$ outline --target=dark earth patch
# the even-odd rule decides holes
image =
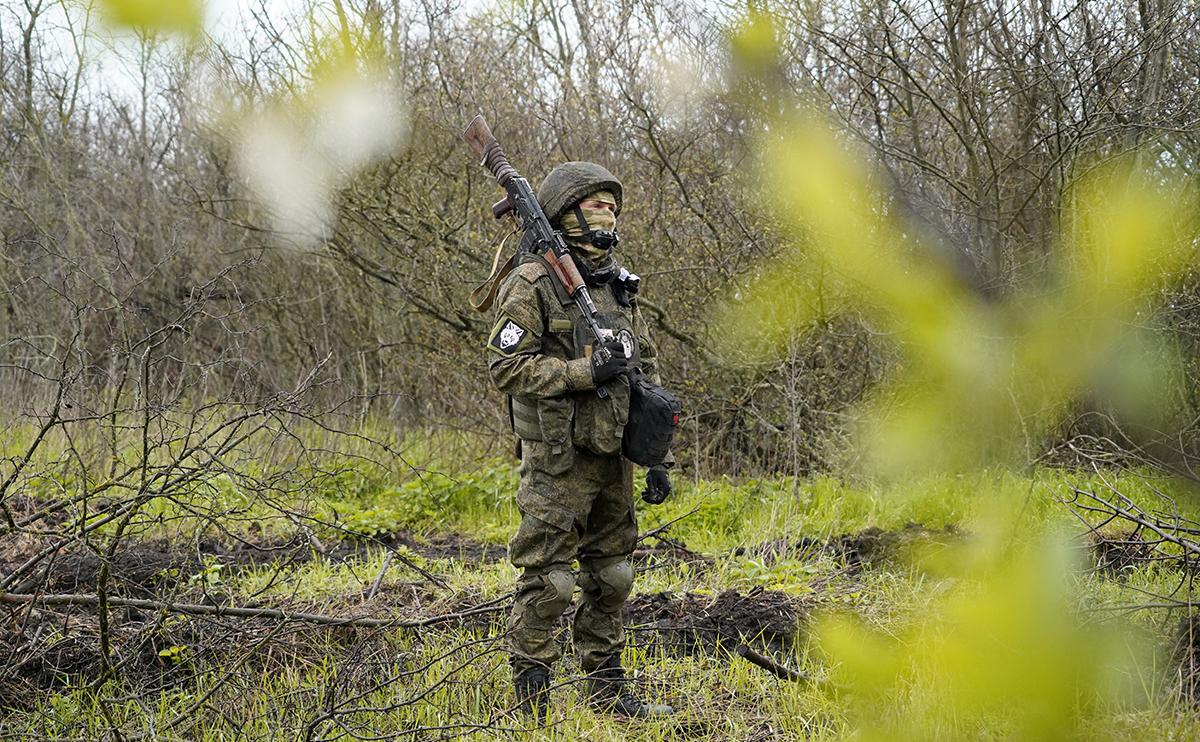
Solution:
[[[661,539],[652,544],[641,544],[632,555],[632,561],[640,573],[646,571],[672,565],[687,564],[701,570],[711,566],[714,560],[689,549],[682,543],[672,539]]]
[[[756,588],[744,594],[730,589],[713,596],[691,592],[677,594],[669,592],[639,595],[627,604],[625,618],[627,624],[631,625],[632,643],[638,645],[655,645],[672,654],[690,655],[703,653],[714,654],[720,650],[731,651],[740,643],[755,645],[769,652],[780,652],[790,647],[797,637],[802,616],[802,607],[799,599],[782,592]]]
[[[962,532],[953,527],[942,529],[931,529],[917,523],[910,523],[900,530],[885,530],[875,526],[852,534],[845,534],[823,540],[805,536],[799,538],[770,541],[754,547],[736,549],[734,554],[738,556],[749,553],[771,561],[789,558],[802,560],[822,555],[829,555],[842,559],[849,566],[868,566],[908,557],[912,549],[933,544],[953,543],[963,537]]]
[[[281,579],[293,568],[320,558],[343,563],[374,550],[403,547],[401,551],[431,559],[459,559],[477,562],[504,558],[505,548],[451,535],[423,541],[404,533],[379,539],[342,541],[329,546],[323,555],[306,536],[265,543],[240,542],[228,543],[207,539],[188,545],[163,541],[128,541],[109,560],[109,595],[190,603],[257,605],[252,601],[227,594],[220,580],[256,566],[278,564]],[[259,635],[275,624],[268,620],[221,620],[172,615],[122,606],[111,609],[111,663],[121,680],[144,691],[186,686],[200,668],[218,666],[247,645],[246,634]],[[40,692],[92,682],[102,675],[104,664],[100,651],[98,616],[95,607],[68,607],[45,610],[24,605],[0,609],[0,708],[25,706]],[[352,615],[367,612],[388,615],[420,617],[471,608],[477,596],[461,595],[453,604],[425,610],[437,602],[439,590],[416,574],[416,581],[398,582],[392,579],[380,585],[367,608],[358,594],[347,597],[347,606],[312,608],[314,612]],[[42,563],[29,580],[28,589],[48,593],[95,593],[103,559],[97,552],[76,547]],[[10,541],[0,557],[0,574],[9,572],[46,547],[44,541],[27,539]],[[494,613],[470,616],[457,624],[487,634]],[[196,576],[217,565],[221,568],[211,583]],[[328,633],[317,628],[298,644],[305,645]],[[334,629],[334,635],[348,639],[355,635],[355,629]],[[364,574],[363,596],[376,574]],[[407,570],[398,558],[390,569]]]
[[[110,560],[111,595],[186,602],[247,604],[246,600],[226,594],[219,580],[192,579],[217,564],[223,578],[252,567],[277,563],[284,577],[290,568],[324,557],[338,563],[384,547],[428,558],[486,562],[505,558],[505,548],[453,535],[421,539],[403,532],[375,539],[343,541],[327,545],[323,554],[306,535],[268,543],[202,541],[188,545],[158,541],[125,543]],[[729,590],[714,596],[694,593],[640,595],[628,605],[626,617],[634,644],[659,646],[673,654],[729,654],[738,643],[750,643],[768,654],[783,651],[794,642],[801,616],[799,600],[779,592],[756,589],[744,594]],[[141,692],[189,686],[198,671],[222,666],[275,624],[267,620],[228,620],[164,615],[151,611],[116,606],[111,613],[111,663],[118,677]],[[75,607],[47,610],[23,606],[0,612],[0,707],[21,707],[47,690],[93,682],[103,674],[104,662],[99,649],[99,624],[95,608]],[[435,606],[445,594],[428,581],[397,583],[392,579],[381,585],[371,601],[371,612],[415,617],[453,612],[479,605],[480,595],[461,595],[453,605]],[[56,556],[44,591],[93,593],[103,561],[94,551],[78,550]],[[684,562],[707,565],[713,561],[667,538],[641,545],[635,558],[642,566]],[[506,609],[474,614],[443,626],[466,628],[481,638],[502,633]],[[317,636],[331,636],[325,630],[297,628],[288,642],[297,658],[320,651]],[[4,553],[0,566],[10,570],[43,547],[32,541],[23,548]],[[348,596],[345,606],[320,608],[319,613],[362,613],[364,605],[358,595]],[[338,643],[357,635],[354,629],[335,629]],[[428,630],[440,634],[442,624]]]
[[[0,638],[0,707],[20,707],[32,701],[38,692],[91,683],[103,677],[105,665],[100,649],[98,616],[93,609],[72,608],[56,614],[21,606],[10,614],[13,624]],[[127,607],[116,607],[110,614],[111,648],[110,661],[114,676],[145,693],[188,686],[202,667],[220,666],[227,656],[245,647],[244,632],[239,628],[189,617],[165,617]],[[243,626],[265,632],[265,622],[246,622]]]
[[[278,620],[263,618],[234,618],[184,615],[118,605],[110,611],[111,667],[122,683],[143,693],[190,687],[199,673],[219,670],[237,660],[243,652],[279,626]],[[91,684],[103,676],[105,667],[100,649],[98,612],[94,606],[71,606],[45,610],[24,605],[0,608],[0,708],[29,706],[43,692]],[[272,644],[273,652],[256,654],[245,666],[254,673],[295,664],[312,665],[327,659],[331,647],[387,647],[391,630],[366,627],[317,627],[299,621],[285,628]],[[483,600],[479,595],[466,593],[445,605],[438,605],[434,589],[426,582],[403,582],[384,585],[367,608],[355,594],[342,605],[291,605],[292,610],[321,613],[333,616],[426,617],[470,610]],[[255,606],[255,602],[220,594],[198,595],[192,592],[180,597],[181,602],[233,604]],[[467,627],[487,635],[490,614],[483,613],[445,624],[444,628]],[[434,637],[444,626],[440,625],[420,630]]]
[[[56,617],[55,626],[47,628],[45,618],[36,610],[28,619],[23,613],[14,613],[12,623],[23,624],[28,631],[23,635],[10,630],[0,641],[0,660],[4,669],[0,673],[0,708],[28,707],[32,704],[38,691],[56,688],[66,684],[69,677],[89,675],[102,664],[96,632],[90,626],[70,626],[71,621]]]
[[[1181,619],[1175,638],[1175,662],[1178,668],[1177,676],[1178,680],[1177,693],[1187,702],[1200,707],[1200,614],[1194,613]]]
[[[333,554],[337,554],[342,548],[354,546],[360,551],[384,547],[393,549],[403,547],[427,559],[453,560],[471,562],[492,562],[507,559],[507,546],[481,542],[456,534],[434,536],[426,539],[419,539],[404,531],[377,536],[370,540],[352,541],[344,541]]]
[[[189,547],[160,540],[124,544],[110,560],[110,591],[115,595],[151,598],[188,580],[210,566],[217,565],[228,574],[244,569],[276,563],[284,567],[303,564],[319,557],[342,562],[382,549],[403,549],[427,559],[475,562],[497,561],[506,558],[506,547],[476,541],[456,535],[440,536],[422,541],[405,532],[367,540],[346,539],[327,549],[322,556],[310,541],[300,534],[288,540],[259,543],[248,542],[228,543],[207,539]],[[100,554],[90,550],[75,549],[55,556],[44,585],[44,591],[55,593],[94,592],[103,560]],[[29,552],[7,554],[0,561],[0,573],[10,572],[40,548],[41,544],[31,544]],[[40,584],[46,568],[44,563],[34,575],[33,584]]]
[[[1140,532],[1136,529],[1125,533],[1112,535],[1104,535],[1097,532],[1092,534],[1092,548],[1097,569],[1110,575],[1118,575],[1122,572],[1151,559],[1155,556],[1155,546],[1141,539]]]
[[[637,596],[626,608],[633,644],[657,646],[675,655],[714,654],[729,655],[739,643],[748,643],[769,654],[785,651],[795,641],[802,614],[800,601],[783,593],[758,588],[744,594],[731,590],[716,595],[660,593]],[[113,662],[122,681],[145,692],[190,686],[197,672],[223,665],[276,624],[266,620],[219,620],[181,616],[165,617],[153,612],[122,607],[112,610]],[[99,652],[97,617],[93,609],[73,608],[52,612],[22,607],[9,611],[7,631],[0,633],[0,659],[6,660],[0,676],[0,707],[21,707],[33,701],[39,692],[93,681],[101,676],[103,665]],[[441,614],[471,608],[483,601],[480,595],[462,595],[452,604],[429,610],[432,586],[421,583],[388,584],[375,599],[400,613]],[[386,631],[369,638],[370,629],[337,629],[330,632],[297,626],[289,635],[287,656],[308,657],[327,651],[329,639],[337,643],[367,641],[371,647],[385,639]],[[496,611],[474,615],[444,626],[467,629],[480,637],[498,637],[503,630],[505,606],[498,602]],[[443,626],[421,630],[437,635]],[[152,566],[169,563],[164,557]]]
[[[110,589],[113,594],[150,598],[189,579],[211,564],[232,571],[275,562],[282,564],[301,564],[314,558],[313,548],[299,536],[291,540],[265,544],[239,543],[231,545],[212,540],[204,540],[188,548],[164,541],[132,542],[122,546],[110,559]],[[96,552],[89,550],[76,550],[57,555],[49,572],[46,588],[49,592],[94,592],[104,559]],[[4,569],[11,569],[13,565],[5,564]]]

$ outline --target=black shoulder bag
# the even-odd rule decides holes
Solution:
[[[669,453],[672,440],[680,421],[682,406],[680,400],[662,387],[650,381],[638,369],[629,373],[630,387],[630,404],[628,421],[624,429],[622,441],[622,454],[632,462],[647,467],[661,465]]]

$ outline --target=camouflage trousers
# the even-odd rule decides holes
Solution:
[[[517,503],[523,519],[508,549],[511,562],[523,570],[508,625],[508,643],[514,675],[534,666],[550,666],[561,657],[552,629],[559,616],[569,607],[577,584],[581,591],[573,617],[573,643],[584,672],[591,672],[612,656],[619,657],[625,642],[621,612],[632,586],[634,573],[629,557],[636,543],[637,529],[633,505],[630,463],[620,456],[600,456],[569,446],[556,452],[548,443],[524,441]],[[572,566],[578,560],[578,573]]]

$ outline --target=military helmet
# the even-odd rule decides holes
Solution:
[[[622,208],[623,192],[622,184],[608,169],[595,163],[580,161],[570,161],[557,166],[545,177],[538,189],[537,198],[550,223],[556,223],[571,206],[589,194],[601,190],[612,191],[616,201],[615,213],[619,214]]]

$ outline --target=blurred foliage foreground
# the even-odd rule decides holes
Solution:
[[[776,29],[767,15],[750,13],[733,41],[734,66],[774,109],[762,111],[757,161],[766,195],[790,247],[760,267],[725,313],[743,352],[771,354],[819,315],[858,311],[895,336],[904,359],[892,384],[871,397],[857,441],[863,486],[835,480],[695,480],[665,509],[646,512],[643,525],[671,554],[642,554],[640,596],[779,593],[811,620],[782,658],[809,671],[812,681],[781,686],[717,651],[684,658],[634,642],[629,658],[657,693],[683,697],[684,715],[674,723],[618,726],[568,702],[551,732],[590,738],[1121,739],[1150,727],[1161,737],[1195,738],[1200,731],[1191,703],[1195,680],[1173,644],[1177,614],[1193,619],[1190,577],[1197,548],[1194,492],[1146,473],[1009,472],[1029,459],[1074,402],[1092,394],[1144,428],[1171,429],[1182,361],[1136,330],[1162,286],[1178,279],[1193,253],[1197,232],[1194,188],[1167,165],[1132,154],[1097,164],[1069,186],[1060,213],[1054,271],[999,298],[982,288],[949,256],[967,253],[908,218],[901,194],[891,193],[846,140],[777,86]],[[67,378],[42,430],[7,429],[4,489],[22,495],[4,502],[5,597],[29,609],[15,617],[3,731],[24,738],[156,737],[158,728],[206,738],[414,738],[525,731],[505,713],[506,684],[497,620],[412,632],[430,614],[484,616],[500,607],[515,575],[486,551],[512,531],[514,473],[507,463],[471,468],[409,456],[381,435],[356,458],[341,460],[325,448],[331,438],[364,440],[358,433],[324,428],[333,417],[296,406],[313,379],[205,430],[151,406],[154,332],[139,360],[134,402],[95,418],[111,426],[112,440],[70,436],[87,418],[59,418]],[[50,589],[65,589],[52,559],[67,544],[80,545],[76,574],[85,576],[78,604],[96,608],[53,623],[33,609]],[[58,687],[49,691],[19,672],[38,652],[82,637],[99,645],[95,672],[84,657],[72,671],[45,664]],[[199,556],[199,570],[166,567],[133,584],[120,582],[123,553],[143,562],[145,543],[188,544]],[[879,564],[828,545],[863,542],[853,529],[910,530],[918,536]],[[382,616],[411,617],[412,625],[361,636],[300,634],[295,622],[337,626],[341,618]],[[278,610],[213,632],[199,617],[246,605]],[[253,545],[256,560],[233,569],[212,546],[215,539]],[[392,147],[400,132],[384,127],[377,150],[342,152],[348,168]],[[1133,559],[1096,561],[1100,543],[1133,546]],[[477,539],[433,553],[416,534]],[[265,555],[300,543],[308,558],[272,562]],[[314,206],[304,231],[316,240],[330,225]],[[138,686],[130,668],[166,668],[150,686]],[[281,134],[244,145],[251,150],[289,149]],[[265,194],[279,187],[272,169],[255,184]],[[142,3],[112,2],[139,23]],[[150,592],[152,616],[126,598]],[[336,167],[321,165],[318,180],[340,183]],[[189,27],[191,10],[161,22]]]
[[[860,439],[868,468],[884,478],[931,471],[961,471],[1026,461],[1073,402],[1088,394],[1103,398],[1120,418],[1161,430],[1179,429],[1173,415],[1184,363],[1137,332],[1139,320],[1152,314],[1160,289],[1177,281],[1194,256],[1199,227],[1193,184],[1169,165],[1131,153],[1086,169],[1063,197],[1054,270],[1004,297],[989,296],[952,256],[969,254],[965,246],[949,245],[908,217],[901,194],[889,193],[879,174],[808,105],[788,104],[777,83],[776,37],[770,16],[750,12],[733,44],[744,70],[773,106],[759,144],[764,189],[793,244],[729,311],[730,335],[767,349],[785,343],[790,332],[830,309],[865,312],[899,339],[905,358],[889,392],[879,394],[864,418]],[[973,545],[918,557],[933,569],[971,582],[973,588],[935,599],[923,619],[900,633],[882,632],[834,617],[818,628],[818,639],[861,739],[960,739],[981,737],[993,722],[1002,738],[1029,740],[1084,738],[1088,710],[1127,692],[1138,644],[1113,627],[1083,623],[1069,576],[1077,570],[1066,535],[1041,528],[1017,536],[1011,525],[1024,502],[1001,503],[981,524]]]

